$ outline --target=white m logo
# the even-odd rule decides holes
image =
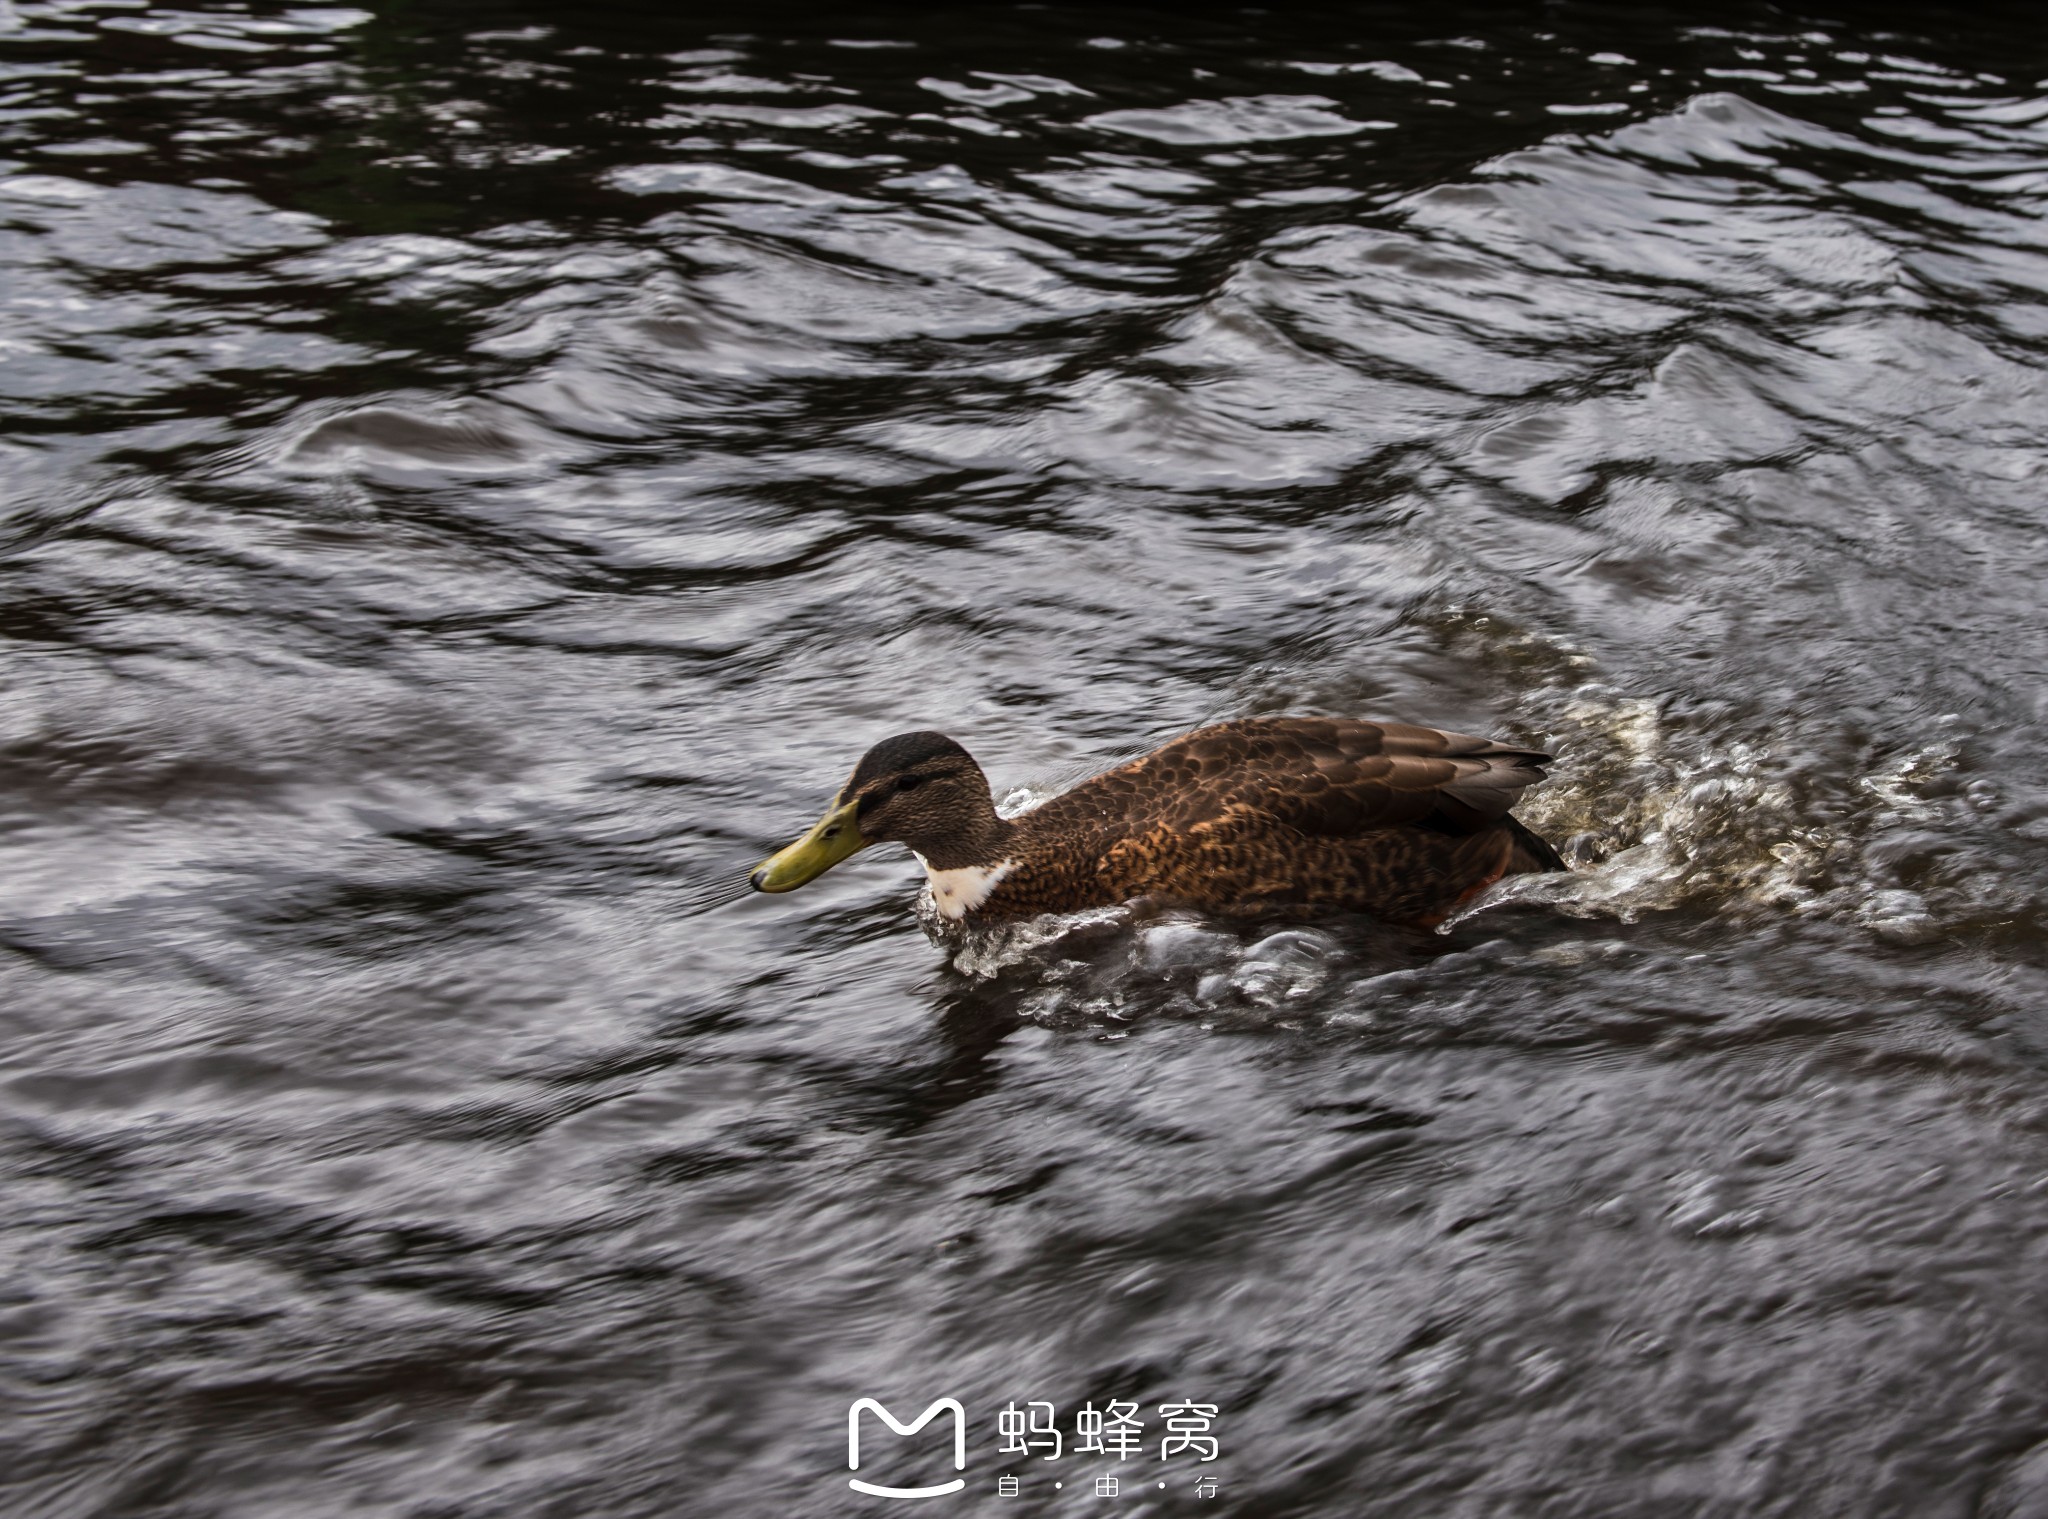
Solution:
[[[935,1400],[912,1424],[901,1423],[875,1399],[863,1398],[850,1405],[848,1420],[849,1469],[858,1470],[860,1445],[859,1420],[862,1410],[870,1410],[899,1436],[910,1436],[920,1430],[942,1411],[950,1411],[954,1422],[954,1463],[956,1471],[964,1470],[966,1449],[965,1415],[961,1404],[950,1397]],[[872,1495],[890,1497],[916,1497],[939,1496],[962,1490],[966,1483],[962,1477],[940,1485],[917,1488],[897,1488],[871,1484],[852,1477],[848,1482],[852,1489]]]

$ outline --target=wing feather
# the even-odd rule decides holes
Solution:
[[[1260,815],[1306,834],[1341,838],[1402,823],[1473,832],[1505,816],[1526,787],[1542,779],[1548,754],[1464,734],[1412,725],[1337,719],[1253,719],[1221,724],[1186,735],[1132,768],[1157,769],[1159,802],[1170,805],[1180,827],[1231,815]],[[1170,783],[1185,772],[1193,783]]]

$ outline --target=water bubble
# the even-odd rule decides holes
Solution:
[[[1334,943],[1325,936],[1305,930],[1281,930],[1254,945],[1228,979],[1231,987],[1246,1000],[1269,1007],[1310,996],[1327,981],[1335,951]]]
[[[1229,935],[1185,922],[1165,922],[1149,926],[1139,934],[1133,957],[1138,969],[1156,974],[1170,974],[1174,971],[1218,964],[1235,943]]]
[[[1869,898],[1859,916],[1864,924],[1881,937],[1895,943],[1911,945],[1928,943],[1942,935],[1942,926],[1929,911],[1927,901],[1919,894],[1908,889],[1879,890]]]

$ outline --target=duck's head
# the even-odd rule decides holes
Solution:
[[[984,864],[998,858],[1005,825],[996,815],[985,774],[962,746],[938,732],[922,731],[894,736],[875,745],[864,755],[824,816],[802,837],[763,862],[749,877],[755,890],[785,892],[807,883],[869,844],[890,841],[905,843],[935,869]]]

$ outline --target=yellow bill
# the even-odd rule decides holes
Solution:
[[[749,879],[755,890],[772,893],[789,891],[807,883],[866,846],[857,826],[853,801],[834,807],[801,838],[783,849],[758,866]]]

